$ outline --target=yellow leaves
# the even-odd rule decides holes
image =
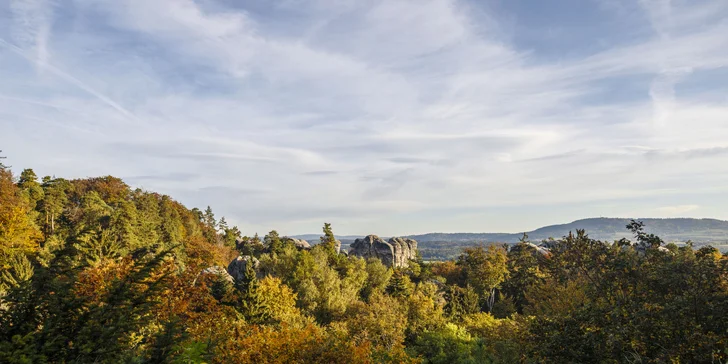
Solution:
[[[390,350],[394,348],[401,348],[405,337],[404,333],[407,326],[407,318],[405,310],[395,298],[376,293],[370,297],[369,305],[363,302],[355,302],[347,311],[347,328],[354,338],[359,341],[370,341],[377,347],[381,347]]]
[[[40,231],[33,221],[31,217],[32,210],[27,199],[22,196],[20,190],[13,184],[12,175],[7,169],[0,171],[0,250],[7,253],[14,251],[20,251],[27,254],[33,253],[37,251],[39,247],[39,242],[42,237]]]
[[[262,305],[266,307],[274,320],[282,323],[286,323],[294,325],[299,324],[303,322],[303,318],[300,311],[296,306],[297,295],[278,278],[268,276],[260,281],[257,288]]]
[[[35,254],[39,249],[39,243],[42,237],[41,232],[35,224],[32,217],[33,210],[31,209],[29,200],[23,196],[21,192],[14,184],[12,175],[9,170],[0,169],[0,292],[4,291],[4,287],[8,285],[13,286],[18,283],[16,277],[19,273],[18,255],[28,255]]]

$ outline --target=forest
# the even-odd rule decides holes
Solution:
[[[646,232],[640,220],[624,226],[634,237],[615,241],[593,240],[581,229],[556,240],[530,242],[525,234],[519,243],[479,245],[463,248],[454,260],[430,262],[417,255],[404,266],[392,267],[375,258],[366,259],[339,253],[331,224],[324,224],[319,243],[304,249],[274,230],[262,237],[246,235],[210,209],[189,209],[170,197],[133,188],[114,177],[75,179],[39,177],[29,168],[17,175],[0,163],[0,363],[452,363],[728,363],[728,256],[710,246],[676,246]],[[233,262],[242,262],[240,275],[227,275],[224,268]]]

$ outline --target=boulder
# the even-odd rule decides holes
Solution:
[[[227,272],[233,279],[238,280],[242,280],[245,276],[245,272],[247,268],[247,264],[253,263],[252,267],[257,271],[259,265],[259,261],[255,258],[250,256],[239,256],[230,262],[227,268]]]
[[[358,239],[352,244],[349,253],[350,256],[357,256],[365,258],[376,258],[381,260],[384,265],[391,267],[404,267],[408,266],[409,259],[413,259],[416,255],[417,247],[417,243],[414,239],[400,238],[392,238],[387,242],[375,235],[370,235],[366,237]]]

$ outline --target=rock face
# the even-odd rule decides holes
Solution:
[[[407,267],[410,259],[415,259],[417,248],[417,243],[414,239],[400,238],[392,238],[387,242],[375,235],[368,235],[370,236],[354,240],[348,255],[366,258],[374,257],[380,259],[386,266],[393,267]]]
[[[201,271],[193,284],[194,285],[199,281],[207,279],[207,277],[211,277],[218,276],[223,278],[231,283],[234,283],[234,279],[228,272],[224,267],[218,266],[212,266]]]
[[[527,245],[535,249],[540,254],[545,256],[550,255],[550,253],[547,248],[528,242]]]
[[[305,240],[301,239],[292,238],[288,237],[284,237],[282,240],[293,243],[298,249],[310,249],[311,247],[310,243]]]
[[[409,260],[416,258],[417,246],[417,241],[408,238],[404,238],[394,237],[387,242],[392,245],[395,253],[394,264],[395,267],[404,267],[408,266]]]
[[[253,267],[256,271],[260,263],[256,258],[248,256],[238,256],[237,258],[231,261],[227,268],[227,272],[233,279],[237,280],[241,280],[244,278],[246,269],[248,264],[252,261]]]

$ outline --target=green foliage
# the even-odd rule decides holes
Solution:
[[[489,363],[490,361],[483,344],[481,340],[474,338],[464,329],[452,323],[449,323],[438,330],[427,332],[418,337],[409,350],[414,354],[422,357],[425,363],[441,364],[458,363]]]
[[[398,269],[394,271],[387,288],[387,293],[394,297],[409,297],[412,293],[414,289],[414,285],[411,281],[408,275],[406,275],[402,270]]]
[[[465,315],[480,312],[480,297],[471,286],[461,287],[454,285],[450,286],[446,286],[444,290],[444,296],[446,303],[444,307],[445,313],[451,320],[457,322]]]
[[[545,259],[537,250],[525,240],[511,247],[507,256],[507,267],[509,274],[502,286],[502,292],[512,300],[514,307],[517,312],[522,313],[524,308],[528,303],[524,294],[532,287],[542,284],[546,276],[542,270],[540,260]]]
[[[323,229],[324,234],[320,239],[320,246],[325,250],[328,255],[330,260],[334,262],[339,258],[337,245],[341,243],[336,239],[331,227],[331,223],[325,223]]]
[[[371,258],[366,261],[367,279],[361,293],[362,298],[366,301],[374,294],[379,293],[383,293],[389,284],[389,282],[393,274],[393,270],[387,267],[379,259]]]
[[[284,248],[284,244],[281,239],[277,231],[274,230],[270,232],[264,238],[264,244],[269,252],[273,254],[281,254]]]
[[[239,291],[238,300],[238,306],[241,312],[248,321],[256,323],[263,323],[270,319],[270,311],[265,302],[259,289],[259,284],[256,271],[253,266],[253,261],[251,256],[245,267],[244,278],[235,281],[235,287]]]
[[[462,272],[465,280],[485,302],[488,312],[492,310],[495,300],[495,291],[508,276],[507,261],[507,255],[504,248],[496,245],[489,245],[487,248],[482,245],[465,249],[463,254],[458,258],[458,263],[462,268]]]

